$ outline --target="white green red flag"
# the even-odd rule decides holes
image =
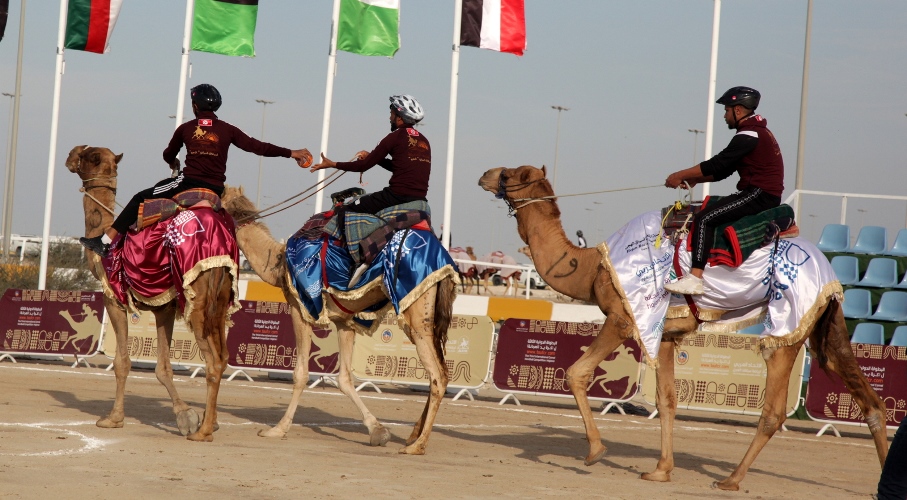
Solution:
[[[337,35],[337,49],[362,55],[392,57],[400,47],[399,28],[400,0],[341,0],[340,7],[339,23]]]
[[[109,51],[109,43],[123,0],[68,0],[67,21],[64,43],[64,48],[104,54]]]
[[[257,21],[257,16],[259,0],[194,0],[194,16],[191,40],[191,50],[234,56],[243,56],[254,57],[254,38]]]
[[[476,47],[503,52],[511,53],[521,56],[526,47],[526,36],[524,0],[463,0],[461,24],[460,45]]]

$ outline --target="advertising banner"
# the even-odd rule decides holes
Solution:
[[[357,335],[352,362],[352,372],[357,379],[365,381],[417,385],[428,385],[429,377],[416,352],[415,346],[397,324],[395,315],[392,311],[384,317],[372,336]],[[475,389],[484,386],[490,364],[494,325],[488,316],[453,315],[448,332],[445,361],[449,375],[448,389]]]
[[[296,366],[297,348],[291,316],[286,302],[249,301],[241,300],[241,309],[232,315],[234,326],[230,328],[227,340],[228,350],[230,354],[228,366],[238,369],[258,369],[276,372],[292,372]],[[331,330],[315,327],[311,336],[312,344],[308,364],[310,375],[334,375],[339,373],[339,348],[337,335],[332,324]]]
[[[509,319],[502,326],[499,333],[493,375],[493,382],[496,388],[502,392],[546,395],[573,396],[566,384],[566,369],[579,359],[598,334],[603,325],[598,323],[573,323],[541,320]],[[591,400],[627,401],[637,393],[639,382],[641,347],[633,340],[627,340],[597,366],[588,385],[588,395]]]
[[[907,412],[907,348],[872,344],[854,343],[851,347],[862,371],[872,387],[882,399],[886,409],[887,425],[897,427]],[[808,415],[814,420],[832,423],[845,422],[857,424],[865,424],[862,413],[841,379],[836,373],[828,374],[813,361],[810,372],[805,407]]]
[[[764,404],[767,369],[764,361],[759,352],[759,339],[758,335],[731,333],[726,334],[698,332],[686,336],[675,350],[675,384],[678,409],[692,409],[741,414],[760,415]],[[794,363],[788,386],[788,395],[786,403],[786,413],[790,416],[796,409],[800,398],[801,379],[805,358],[805,349],[801,349]],[[643,397],[649,403],[654,405],[657,399],[655,370],[648,368],[643,385]]]
[[[132,362],[157,363],[158,348],[157,329],[154,313],[148,311],[140,313],[129,313],[127,319],[128,330],[127,345],[128,356]],[[170,363],[185,366],[204,367],[205,364],[194,336],[188,330],[184,321],[175,320],[172,339],[170,345]],[[111,359],[115,357],[116,349],[116,335],[109,321],[106,325],[106,333],[103,344],[103,352]]]
[[[69,355],[88,357],[97,354],[101,339],[103,308],[102,294],[98,292],[8,289],[0,300],[0,330],[3,334],[2,352],[13,354]]]

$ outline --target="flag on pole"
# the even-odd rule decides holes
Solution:
[[[256,26],[259,0],[195,0],[193,25],[191,39],[191,50],[207,52],[232,56],[243,56],[254,57],[254,37]]]
[[[400,0],[341,0],[338,31],[337,36],[337,49],[362,55],[392,57],[400,47],[399,28]]]
[[[68,0],[67,21],[64,42],[64,48],[104,54],[109,51],[109,43],[123,0]]]
[[[462,0],[462,15],[460,41],[460,45],[476,47],[503,52],[511,53],[521,56],[526,46],[526,37],[524,0]]]
[[[0,41],[2,41],[4,34],[7,22],[8,14],[8,8],[9,0],[0,0]]]

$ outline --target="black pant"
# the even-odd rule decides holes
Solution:
[[[135,194],[111,226],[119,233],[123,234],[137,221],[140,204],[149,199],[164,198],[171,198],[177,194],[195,188],[203,188],[211,190],[221,197],[224,188],[215,186],[193,178],[186,177],[182,173],[178,177],[165,179],[157,183],[153,187],[141,191]]]
[[[425,197],[417,197],[397,195],[391,192],[389,188],[386,188],[381,191],[367,194],[357,199],[354,203],[342,206],[336,209],[335,213],[339,230],[344,234],[345,212],[364,213],[375,214],[381,210],[392,206],[421,200],[426,201]]]
[[[890,446],[878,485],[878,500],[904,500],[907,496],[907,416],[901,422]]]
[[[748,215],[753,215],[780,205],[780,198],[766,193],[761,188],[749,188],[707,204],[707,208],[699,212],[694,218],[691,249],[692,255],[692,269],[704,269],[714,242],[714,232],[717,227],[725,224],[734,222]]]

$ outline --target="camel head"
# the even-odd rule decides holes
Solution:
[[[242,186],[236,187],[225,185],[221,200],[223,208],[233,217],[238,220],[246,219],[258,213],[259,211],[252,201],[244,195],[244,189]]]
[[[494,194],[498,199],[504,199],[511,207],[513,200],[540,198],[554,195],[553,190],[546,178],[546,170],[544,166],[540,169],[527,165],[512,169],[501,167],[488,170],[483,174],[478,183],[480,187]]]
[[[117,169],[119,161],[123,158],[123,154],[115,155],[110,149],[102,147],[91,147],[84,145],[74,147],[70,152],[66,161],[66,166],[70,171],[79,175],[82,179],[115,178],[117,175]]]
[[[532,261],[532,257],[530,248],[527,244],[527,246],[519,247],[518,252],[526,256]]]

